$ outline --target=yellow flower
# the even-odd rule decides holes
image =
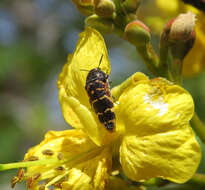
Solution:
[[[75,190],[80,189],[87,190],[100,189],[98,190],[104,189],[108,178],[108,172],[111,168],[111,164],[110,149],[97,147],[88,137],[85,133],[80,130],[68,130],[64,131],[51,131],[46,134],[44,140],[38,145],[30,149],[23,160],[27,161],[34,160],[45,161],[44,165],[40,164],[35,166],[29,167],[26,172],[26,176],[27,186],[30,189],[35,189],[39,186],[46,189],[50,186],[55,186],[55,188],[64,189],[64,190],[71,189]],[[39,185],[38,182],[43,180],[47,182],[43,185]]]
[[[185,4],[181,1],[176,0],[168,1],[161,0],[153,1],[150,0],[144,7],[141,7],[141,11],[139,14],[139,18],[145,21],[146,24],[151,28],[153,33],[154,32],[160,34],[165,23],[169,20],[176,16],[180,13],[191,11],[196,15],[197,20],[195,28],[196,34],[196,40],[194,46],[185,58],[183,62],[183,75],[186,76],[192,76],[197,74],[201,72],[205,69],[205,56],[203,52],[204,52],[205,48],[205,18],[204,20],[205,15],[203,12],[189,5]]]
[[[112,163],[125,173],[127,177],[134,181],[143,181],[155,177],[160,177],[178,183],[183,183],[190,179],[197,169],[201,156],[201,151],[199,146],[189,125],[189,121],[193,114],[194,107],[192,98],[189,93],[179,86],[172,84],[166,80],[161,78],[150,80],[143,73],[136,73],[120,85],[112,89],[112,94],[115,100],[114,110],[116,115],[116,129],[112,132],[108,131],[99,121],[97,116],[90,104],[88,96],[85,89],[86,78],[89,70],[98,67],[100,59],[103,53],[103,58],[99,68],[108,74],[110,73],[110,66],[106,48],[102,36],[95,30],[91,28],[87,28],[80,36],[76,49],[73,55],[69,56],[68,61],[60,75],[58,83],[60,101],[64,118],[70,125],[77,129],[56,132],[54,131],[47,133],[44,140],[38,145],[30,149],[26,155],[23,161],[19,166],[28,168],[25,174],[22,169],[14,179],[13,177],[12,186],[26,178],[28,188],[32,190],[39,189],[48,189],[50,185],[57,189],[70,190],[103,190],[107,189],[106,184],[109,184],[108,188],[116,187],[112,180],[114,178],[109,179],[110,174],[113,170]],[[46,182],[42,185],[38,184],[41,180]],[[0,170],[5,169],[0,164]]]
[[[85,88],[86,79],[88,72],[81,70],[90,70],[98,67],[100,56],[104,55],[100,68],[103,72],[110,74],[110,66],[106,49],[103,38],[98,32],[88,27],[84,32],[80,34],[80,40],[79,40],[74,54],[69,56],[67,64],[64,67],[58,82],[60,102],[65,120],[72,126],[78,129],[82,129],[93,141],[98,146],[110,146],[117,144],[120,140],[120,160],[123,170],[128,177],[135,181],[142,181],[154,177],[161,177],[179,183],[183,183],[192,177],[200,161],[201,153],[200,148],[189,125],[189,121],[192,116],[194,108],[193,101],[189,93],[179,86],[171,84],[167,81],[163,79],[159,79],[149,80],[143,73],[136,73],[126,82],[114,88],[112,91],[115,101],[116,127],[115,132],[111,133],[100,123],[90,103]]]

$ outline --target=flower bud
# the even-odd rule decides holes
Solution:
[[[88,26],[94,28],[102,33],[111,33],[114,29],[114,25],[112,21],[107,19],[101,18],[100,17],[96,15],[91,15],[93,16],[89,16],[85,21],[85,24],[87,28]]]
[[[94,0],[95,9],[95,13],[99,16],[105,18],[110,18],[112,17],[114,12],[115,12],[115,5],[112,0]]]
[[[167,23],[161,35],[161,41],[165,45],[161,46],[168,47],[171,51],[172,56],[175,58],[180,59],[182,60],[190,50],[193,46],[195,39],[195,34],[194,30],[195,22],[195,15],[191,12],[189,12],[185,14],[181,14]]]
[[[84,15],[88,16],[92,14],[93,14],[94,10],[94,0],[72,0],[73,2],[76,6],[80,13],[82,13]]]
[[[149,29],[145,24],[138,20],[137,20],[130,22],[125,28],[125,35],[128,41],[136,46],[140,46],[144,45],[149,42],[150,42],[150,38],[151,38],[150,34],[150,30]]]
[[[189,12],[185,14],[181,14],[167,23],[161,35],[160,46],[160,59],[161,63],[166,63],[168,59],[168,56],[170,56],[171,63],[172,67],[168,69],[170,70],[172,74],[172,80],[178,83],[181,83],[182,79],[183,60],[184,58],[193,46],[195,39],[195,34],[194,30],[195,22],[195,15],[191,12]]]
[[[192,33],[194,29],[196,19],[194,14],[191,12],[189,12],[185,14],[180,14],[177,18],[172,21],[169,36],[169,41],[176,41],[185,42],[191,38],[192,37]]]

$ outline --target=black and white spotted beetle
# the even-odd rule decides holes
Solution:
[[[98,67],[93,69],[89,71],[88,75],[87,75],[85,88],[88,94],[90,102],[94,109],[96,114],[97,114],[99,121],[105,126],[107,130],[111,132],[114,130],[115,126],[115,114],[113,110],[114,106],[109,86],[108,79],[109,76],[99,68],[100,65],[103,57],[103,55],[102,54]]]

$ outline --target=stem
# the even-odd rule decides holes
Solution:
[[[205,187],[205,175],[203,174],[198,174],[196,173],[187,183],[189,184],[201,186]]]
[[[171,79],[175,81],[172,81],[179,85],[183,84],[182,83],[182,69],[183,63],[182,61],[184,60],[178,59],[174,59],[173,57],[172,63],[172,67],[173,79]]]
[[[144,61],[148,69],[151,71],[153,75],[158,76],[159,76],[158,69],[158,64],[159,60],[157,55],[154,50],[151,44],[152,43],[148,43],[146,44],[144,45],[146,46],[136,46],[136,48],[138,52]]]
[[[170,181],[161,179],[162,178],[152,178],[142,183],[144,186],[156,186],[161,187],[167,185],[169,182],[170,184]]]
[[[205,187],[205,175],[203,174],[197,174],[197,173],[187,182],[186,183],[186,184],[195,185],[203,187]],[[145,186],[156,186],[160,187],[165,185],[172,182],[169,182],[171,181],[161,179],[159,178],[152,178],[142,183]]]
[[[168,51],[169,53],[168,45],[167,40],[168,42],[168,35],[169,31],[165,30],[164,30],[161,35],[160,37],[160,41],[159,52],[160,53],[159,60],[158,69],[159,67],[159,75],[162,77],[166,77],[168,79],[172,77],[169,77],[169,70],[168,59],[169,55]]]
[[[205,126],[199,118],[196,113],[195,113],[193,117],[190,122],[192,127],[203,143],[205,144]]]

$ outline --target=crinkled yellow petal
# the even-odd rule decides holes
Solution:
[[[104,190],[106,184],[109,176],[108,173],[111,168],[112,161],[111,150],[107,147],[99,147],[94,144],[85,133],[80,130],[68,130],[59,132],[51,131],[47,133],[44,140],[38,145],[30,149],[25,156],[25,160],[39,159],[37,160],[42,161],[48,160],[44,165],[41,164],[28,167],[26,175],[28,182],[30,178],[35,179],[32,188],[35,189],[39,181],[46,180],[45,188],[53,185],[55,186],[60,185],[63,189],[78,190]],[[38,178],[34,177],[38,174]],[[54,160],[54,162],[50,161]]]
[[[112,136],[99,121],[96,114],[89,101],[89,98],[85,89],[86,79],[87,75],[90,70],[99,66],[99,62],[102,55],[103,55],[102,61],[99,68],[109,75],[110,71],[110,64],[108,58],[107,50],[103,39],[101,35],[95,30],[91,28],[87,28],[85,31],[80,34],[80,38],[77,44],[74,54],[68,57],[68,61],[59,77],[58,83],[60,104],[61,104],[63,115],[66,121],[73,127],[83,129],[96,144],[99,145],[103,144],[109,141],[109,138],[112,138]]]
[[[128,178],[137,181],[146,180],[153,177],[160,177],[178,183],[183,183],[190,179],[196,171],[200,161],[201,157],[201,152],[199,144],[198,144],[190,127],[187,125],[185,126],[181,126],[180,128],[159,133],[161,132],[152,133],[142,136],[135,135],[131,135],[125,136],[122,142],[120,153],[120,158],[123,170]]]
[[[193,100],[189,93],[178,85],[174,85],[165,79],[158,78],[151,80],[143,78],[132,83],[122,92],[115,107],[115,111],[117,118],[117,130],[124,136],[122,142],[120,150],[120,158],[123,170],[130,179],[137,181],[146,180],[153,177],[161,177],[181,184],[191,178],[197,168],[200,161],[201,155],[200,147],[195,138],[191,128],[188,126],[194,110]]]
[[[115,111],[117,119],[117,130],[124,134],[135,134],[138,136],[143,136],[152,134],[157,133],[162,133],[168,131],[177,129],[183,126],[188,124],[193,114],[194,110],[194,106],[192,98],[190,94],[184,89],[177,85],[173,85],[164,79],[159,78],[152,80],[145,80],[139,81],[128,88],[122,93],[118,101],[118,103],[115,107]]]

